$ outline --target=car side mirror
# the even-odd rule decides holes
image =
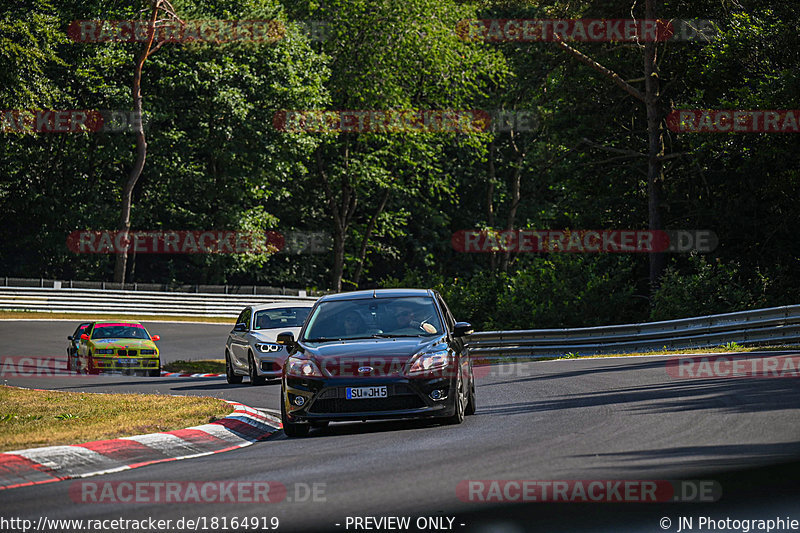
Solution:
[[[467,335],[472,334],[474,331],[470,323],[464,322],[457,322],[454,327],[453,335],[456,337],[463,337]]]
[[[68,335],[70,336],[67,336],[67,340],[73,341],[71,340],[73,340],[73,336],[72,335]]]
[[[245,323],[238,323],[234,326],[233,331],[239,332],[243,332],[247,331],[247,327]]]
[[[85,334],[81,334],[80,338],[82,339],[80,340],[89,340],[89,335],[84,333]]]
[[[151,337],[152,341],[160,341],[160,335],[152,335]]]
[[[284,332],[278,334],[276,340],[277,344],[283,345],[289,350],[294,346],[295,342],[294,336],[292,332]]]

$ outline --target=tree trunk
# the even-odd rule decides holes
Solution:
[[[661,218],[662,186],[664,180],[662,159],[664,152],[662,123],[664,118],[660,108],[660,82],[657,63],[657,42],[647,42],[644,46],[645,98],[647,117],[648,145],[648,169],[647,178],[649,231],[663,230]],[[656,290],[666,265],[666,258],[663,252],[649,254],[649,275],[651,290]],[[656,0],[646,0],[646,19],[654,21],[656,10]]]
[[[515,168],[512,184],[512,190],[511,203],[507,218],[506,230],[513,231],[517,212],[521,199],[521,177],[522,165],[525,157],[524,153],[518,155],[516,169]],[[511,250],[503,250],[502,255],[500,268],[502,272],[507,272],[510,261]]]
[[[387,188],[384,193],[379,205],[369,222],[364,234],[360,248],[358,262],[355,273],[353,277],[353,283],[357,289],[358,288],[365,261],[366,252],[369,240],[377,224],[377,219],[384,210],[387,202],[390,195],[391,189]]]
[[[665,114],[661,111],[660,81],[657,64],[657,42],[646,42],[643,46],[645,81],[645,92],[641,92],[622,79],[619,75],[562,41],[555,41],[558,45],[580,62],[585,64],[607,77],[627,93],[644,103],[647,115],[648,157],[647,185],[648,197],[648,230],[662,230],[661,209],[663,194],[662,188],[664,179],[663,168],[664,151],[662,126]],[[649,277],[651,290],[655,290],[666,265],[665,253],[651,253],[649,260]],[[645,19],[655,20],[660,0],[645,0]]]
[[[495,187],[496,174],[495,161],[494,161],[496,150],[494,140],[491,140],[489,146],[488,167],[489,176],[486,195],[487,221],[489,229],[494,230],[495,217],[494,204],[493,200]],[[496,253],[492,251],[490,259],[490,267],[493,272],[496,268]]]
[[[118,229],[122,237],[118,237],[118,242],[122,243],[123,249],[117,251],[115,264],[114,281],[121,284],[125,283],[129,238],[132,197],[135,186],[143,170],[146,158],[147,146],[143,125],[141,81],[143,66],[149,55],[157,50],[160,45],[152,49],[155,34],[154,30],[159,10],[162,6],[162,0],[155,0],[153,6],[150,21],[151,30],[146,45],[137,59],[132,89],[132,94],[136,123],[136,141],[137,153],[135,162],[122,193],[122,204],[120,220]],[[174,11],[168,2],[163,2],[166,6],[166,10],[174,17]]]
[[[333,265],[331,273],[331,282],[333,289],[337,292],[341,292],[344,270],[345,249],[347,233],[350,220],[357,204],[356,193],[350,187],[347,177],[342,177],[341,190],[341,199],[338,204],[329,178],[322,160],[321,145],[315,151],[318,172],[323,185],[330,215],[333,222],[333,238],[334,242],[333,259]],[[344,158],[347,159],[347,150]]]
[[[119,227],[119,231],[123,236],[121,240],[124,249],[117,251],[114,279],[115,282],[124,284],[128,251],[128,235],[130,228],[130,219],[133,190],[143,170],[146,158],[147,145],[141,121],[138,121],[137,142],[137,155],[135,163],[130,173],[122,195],[122,207]],[[140,87],[141,70],[139,68],[134,83],[134,108],[140,118],[142,111],[142,101]]]

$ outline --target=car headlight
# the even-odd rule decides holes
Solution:
[[[153,349],[143,349],[139,351],[141,355],[155,355],[156,351]]]
[[[294,357],[290,357],[287,361],[287,375],[298,377],[323,377],[321,372],[314,362],[306,359],[302,359]]]
[[[259,343],[254,345],[259,352],[265,353],[276,352],[281,351],[282,345],[271,343]]]
[[[416,374],[441,370],[448,366],[450,359],[447,350],[440,350],[432,352],[422,353],[416,356],[409,369],[409,374]]]
[[[98,349],[93,352],[96,354],[114,354],[115,349]]]

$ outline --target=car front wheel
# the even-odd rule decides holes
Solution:
[[[470,368],[470,389],[466,407],[465,412],[466,415],[474,415],[476,411],[476,407],[475,388],[474,376],[472,372],[472,368]]]
[[[464,384],[460,370],[458,373],[456,391],[454,402],[454,414],[447,418],[447,424],[459,424],[463,422],[465,414],[467,401],[465,397]]]
[[[258,375],[258,370],[254,359],[252,353],[251,353],[248,360],[250,384],[253,385],[261,385],[266,382],[266,378]]]
[[[235,374],[231,362],[229,353],[226,351],[225,359],[226,363],[226,379],[228,384],[238,384],[242,383],[243,377]]]

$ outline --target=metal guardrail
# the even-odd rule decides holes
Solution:
[[[477,332],[468,337],[471,354],[484,359],[496,359],[506,357],[537,358],[574,354],[579,356],[609,353],[644,352],[662,349],[684,349],[713,347],[731,343],[746,344],[800,344],[800,305],[764,309],[657,322],[583,328]],[[313,302],[317,298],[307,296],[192,293],[87,289],[0,287],[0,310],[77,313],[214,317],[235,318],[246,305],[276,302]]]
[[[214,317],[235,318],[246,305],[277,302],[314,302],[316,297],[281,295],[233,295],[185,293],[171,293],[148,291],[134,291],[112,290],[0,287],[0,309],[8,311],[32,311],[54,313],[81,313],[143,315]]]
[[[469,336],[468,343],[472,354],[483,359],[494,359],[507,357],[522,358],[541,358],[572,354],[580,356],[610,353],[643,352],[665,349],[685,349],[714,347],[731,343],[743,345],[754,344],[776,344],[780,345],[800,343],[800,305],[787,306],[658,322],[583,328],[477,332]]]
[[[321,296],[325,291],[305,290],[294,289],[283,287],[275,287],[255,285],[242,285],[170,284],[143,283],[133,282],[123,284],[119,283],[100,281],[57,280],[41,278],[20,278],[4,276],[0,278],[0,287],[38,288],[120,290],[135,291],[195,293],[218,294],[263,295],[300,296]]]

